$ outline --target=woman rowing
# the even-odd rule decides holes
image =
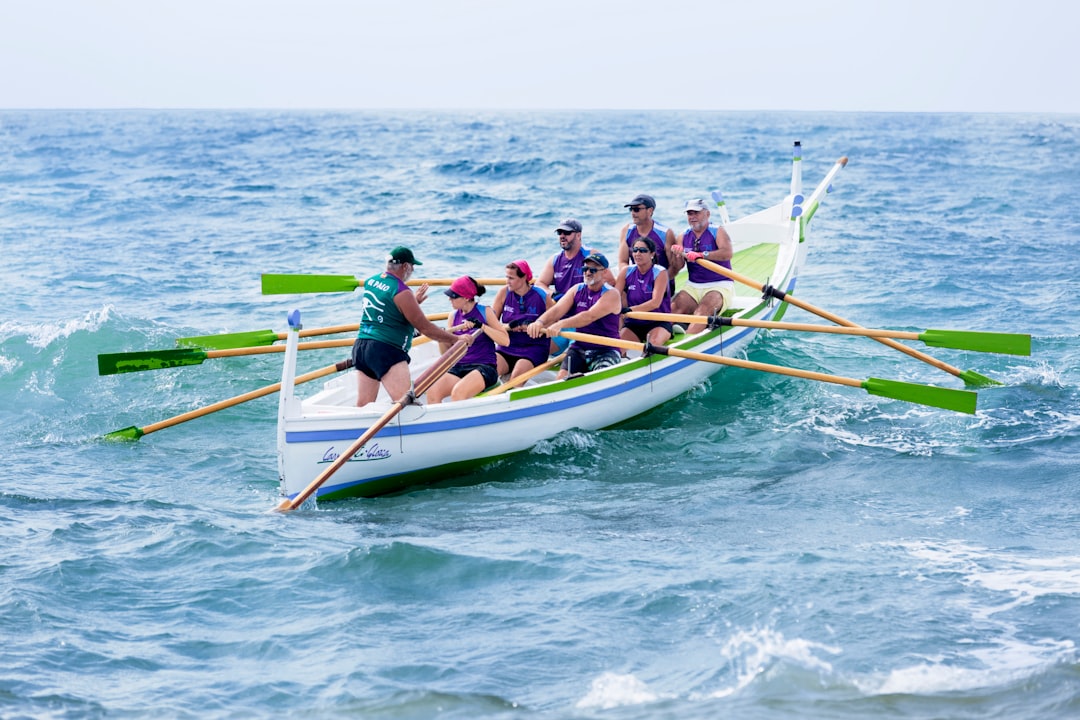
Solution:
[[[497,372],[500,377],[510,374],[511,380],[546,361],[549,355],[549,341],[545,337],[531,338],[525,328],[553,304],[549,294],[533,285],[533,275],[529,264],[524,260],[517,260],[506,265],[506,284],[496,294],[492,309],[508,332],[509,343],[496,346]]]
[[[448,319],[448,331],[457,336],[469,336],[477,329],[482,329],[460,361],[455,365],[428,390],[427,395],[429,404],[438,404],[448,397],[452,400],[461,400],[473,397],[485,389],[497,383],[495,343],[505,345],[510,343],[509,335],[499,322],[495,313],[491,307],[478,304],[477,297],[485,293],[487,289],[470,276],[463,276],[456,279],[445,293],[449,298],[454,311]],[[441,352],[446,352],[450,345],[440,342]]]
[[[671,302],[667,269],[655,264],[656,246],[650,237],[638,237],[633,242],[630,252],[633,263],[622,272],[616,282],[616,288],[621,293],[623,311],[671,313]],[[672,322],[625,319],[620,335],[623,339],[638,342],[648,342],[654,345],[663,345],[670,339],[672,332]]]

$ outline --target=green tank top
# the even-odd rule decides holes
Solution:
[[[399,348],[408,354],[411,347],[414,329],[395,304],[394,299],[402,291],[412,292],[403,282],[395,276],[385,272],[368,278],[364,283],[362,313],[358,338],[378,340]]]

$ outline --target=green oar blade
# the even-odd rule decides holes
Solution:
[[[861,384],[869,394],[971,414],[975,413],[977,396],[975,392],[875,378],[869,378]]]
[[[1031,335],[1021,334],[927,329],[918,336],[920,340],[929,346],[975,351],[1029,356],[1031,352]]]
[[[1003,383],[972,370],[968,370],[962,372],[959,376],[968,386],[979,387],[986,387],[1003,385]]]
[[[361,284],[354,276],[346,275],[307,275],[285,274],[262,274],[262,294],[269,294],[312,293],[319,292],[352,292]]]
[[[103,375],[161,369],[201,364],[207,357],[206,351],[192,349],[172,349],[167,350],[106,354],[98,354],[99,375]]]
[[[260,330],[226,334],[177,338],[176,345],[181,348],[210,349],[228,349],[271,345],[279,339],[279,334],[271,330]]]
[[[126,440],[138,440],[144,433],[142,429],[138,427],[133,426],[112,432],[105,435],[104,439],[113,441]]]

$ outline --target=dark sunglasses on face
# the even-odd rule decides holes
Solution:
[[[652,252],[646,247],[634,247],[632,250],[633,253],[638,254],[646,254]]]
[[[594,267],[584,267],[582,272],[585,274],[592,274],[600,272],[600,268]]]
[[[561,237],[564,236],[572,235],[573,233],[572,231],[568,231],[558,230],[557,235]]]
[[[645,209],[645,206],[641,205],[636,205],[634,206],[630,206],[629,209],[630,212],[637,212],[641,211]]]
[[[447,296],[451,299],[457,299],[461,297],[463,297],[462,296],[453,291],[448,291]]]

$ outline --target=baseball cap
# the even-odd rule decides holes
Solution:
[[[629,203],[623,206],[627,208],[637,205],[643,205],[648,208],[656,209],[656,204],[654,199],[652,196],[645,194],[639,194]]]
[[[560,231],[569,232],[582,232],[582,224],[575,219],[571,218],[567,218],[556,228],[556,232]]]
[[[694,198],[686,202],[685,211],[704,211],[710,209],[703,198]]]
[[[418,266],[423,264],[417,260],[410,249],[402,246],[398,246],[391,251],[388,257],[388,260],[396,263],[407,263]]]
[[[603,254],[598,252],[594,252],[584,259],[583,263],[594,263],[606,270],[609,266],[609,262]]]

